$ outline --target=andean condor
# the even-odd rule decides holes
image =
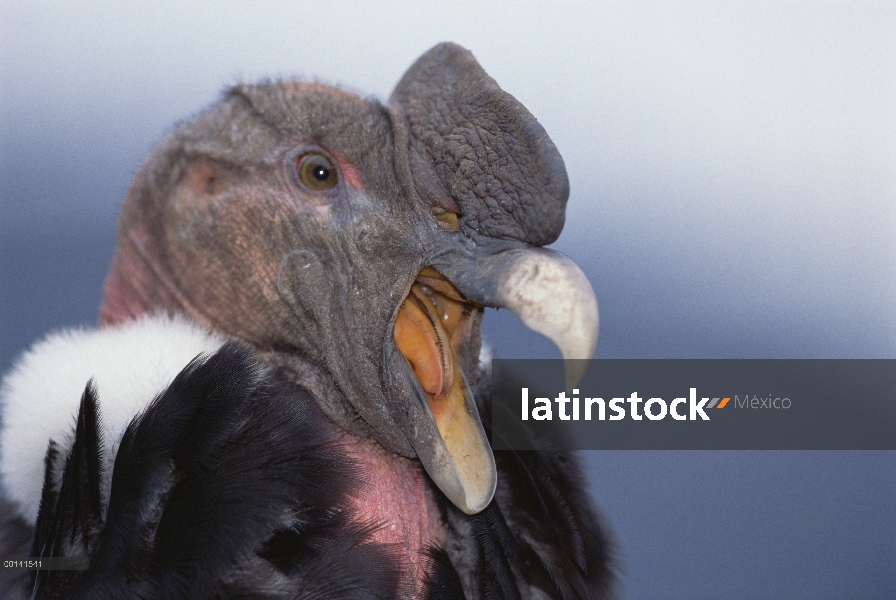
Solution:
[[[470,52],[447,42],[431,49],[407,71],[386,105],[317,83],[283,82],[234,86],[218,105],[176,130],[141,169],[123,205],[116,252],[106,284],[99,329],[53,335],[27,352],[3,382],[2,476],[5,490],[0,545],[5,556],[89,556],[88,571],[2,571],[2,598],[284,598],[603,598],[612,594],[612,555],[572,456],[563,452],[492,452],[489,442],[489,379],[479,360],[482,307],[506,307],[556,342],[566,357],[591,357],[597,333],[597,309],[591,286],[570,259],[541,247],[556,240],[563,226],[569,184],[561,155],[536,119],[482,70]]]

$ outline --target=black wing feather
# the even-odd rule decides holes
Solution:
[[[430,565],[426,584],[427,592],[427,600],[466,600],[461,580],[446,551],[441,548],[429,548]]]
[[[103,522],[104,502],[102,487],[104,451],[102,441],[102,430],[95,386],[89,381],[80,402],[73,443],[65,461],[61,483],[57,492],[54,485],[54,469],[59,453],[57,445],[51,440],[45,458],[45,475],[31,556],[47,557],[86,556]],[[34,571],[31,590],[38,597],[51,587],[75,578],[77,573],[70,571]]]

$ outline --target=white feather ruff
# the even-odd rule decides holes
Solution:
[[[30,523],[35,523],[43,480],[44,458],[50,439],[54,440],[64,451],[70,447],[80,400],[88,380],[93,378],[97,389],[105,436],[103,441],[108,457],[113,457],[121,437],[130,421],[152,401],[191,360],[201,353],[212,353],[223,344],[222,340],[182,317],[148,316],[113,327],[97,329],[73,329],[51,334],[24,353],[0,384],[0,475],[6,496],[17,504],[20,514]],[[111,469],[111,460],[107,460],[107,469]]]

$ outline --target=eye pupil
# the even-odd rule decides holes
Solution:
[[[319,191],[333,189],[337,183],[337,170],[329,158],[321,154],[315,153],[310,153],[301,157],[298,162],[297,169],[298,177],[303,185],[312,191]]]

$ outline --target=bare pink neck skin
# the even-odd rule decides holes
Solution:
[[[359,465],[365,485],[353,499],[354,519],[366,523],[378,523],[382,525],[372,534],[372,542],[392,547],[400,564],[404,569],[399,594],[401,598],[419,598],[423,595],[430,564],[427,554],[428,548],[443,547],[446,537],[446,529],[432,489],[419,461],[386,451],[377,442],[346,433],[344,439],[349,459]]]

